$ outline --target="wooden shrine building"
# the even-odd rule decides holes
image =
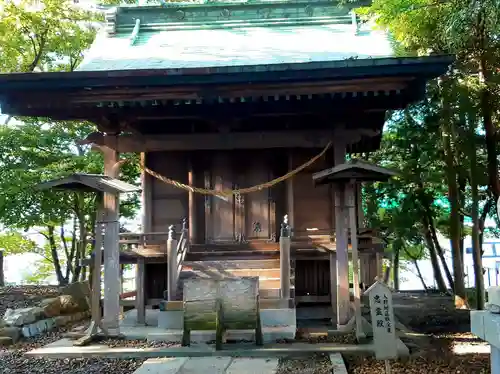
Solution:
[[[356,3],[341,6],[335,1],[311,0],[269,0],[196,3],[118,7],[107,11],[105,26],[76,72],[14,74],[0,75],[0,102],[2,112],[10,115],[47,117],[56,120],[86,120],[94,122],[98,129],[83,142],[96,144],[105,155],[105,174],[116,177],[119,153],[141,153],[144,166],[153,172],[182,184],[206,190],[190,190],[143,172],[143,233],[136,234],[136,249],[122,251],[122,262],[138,262],[141,273],[137,298],[151,302],[162,298],[167,287],[165,242],[171,224],[179,234],[182,220],[187,219],[188,252],[180,265],[180,278],[196,273],[204,263],[232,274],[260,274],[261,298],[280,298],[279,247],[280,227],[286,214],[291,228],[292,296],[296,302],[321,301],[336,304],[338,326],[347,323],[350,311],[346,304],[348,243],[346,237],[344,199],[333,185],[314,185],[312,175],[324,169],[344,163],[348,154],[374,151],[379,147],[387,111],[401,108],[424,97],[426,81],[445,73],[452,59],[445,56],[394,58],[387,35],[373,30],[355,15]],[[104,249],[105,284],[104,317],[110,328],[118,328],[118,247],[118,242]],[[361,281],[370,284],[378,273],[375,257],[381,248],[370,229],[363,226],[360,192],[358,184],[358,243],[361,267]],[[319,158],[309,166],[294,175],[246,194],[235,193],[215,195],[210,190],[234,190],[259,185],[285,175],[319,154]],[[336,253],[343,253],[342,261],[336,262]],[[131,237],[121,239],[130,244]]]

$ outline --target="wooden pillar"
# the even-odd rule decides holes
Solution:
[[[353,275],[354,312],[355,320],[355,326],[356,336],[358,340],[365,338],[365,335],[363,331],[361,317],[361,305],[360,298],[361,298],[359,282],[359,267],[358,248],[357,227],[358,221],[357,212],[356,191],[357,185],[353,179],[347,186],[346,196],[347,194],[347,205],[349,209],[350,232],[352,251]]]
[[[145,325],[146,321],[146,310],[145,305],[146,307],[145,294],[145,261],[143,257],[139,257],[137,262],[136,269],[136,275],[135,279],[136,287],[136,298],[137,320],[137,325]]]
[[[293,178],[289,178],[286,180],[287,202],[288,222],[292,230],[295,226],[294,215],[294,201],[293,182]],[[293,155],[292,150],[289,150],[288,155],[288,171],[293,170]],[[289,234],[292,236],[292,233]]]
[[[363,228],[365,227],[364,220],[364,213],[362,203],[362,184],[358,183],[356,187],[356,198],[357,210],[358,226],[359,228]]]
[[[119,195],[108,193],[104,193],[105,232],[104,239],[104,312],[103,324],[110,336],[115,336],[119,334],[120,294],[120,277],[119,254]],[[101,147],[104,158],[104,174],[113,178],[118,177],[118,168],[115,166],[118,161],[118,153],[114,150],[107,147]]]
[[[340,183],[335,185],[335,215],[336,237],[336,257],[330,254],[330,262],[336,262],[336,274],[337,278],[336,282],[337,292],[337,328],[347,324],[350,318],[350,298],[348,272],[349,266],[348,251],[347,228],[346,223],[347,213],[345,207],[345,197],[344,195],[345,185]],[[346,146],[343,138],[338,138],[334,145],[334,160],[336,166],[345,162]]]
[[[281,232],[279,241],[280,245],[280,293],[282,299],[290,299],[290,274],[291,270],[290,259],[290,253],[291,241],[290,236],[291,232],[290,227],[287,216],[285,214],[284,220],[281,227]]]
[[[196,244],[198,239],[197,236],[197,227],[196,216],[197,218],[196,209],[196,197],[194,191],[189,191],[188,202],[188,231],[189,243]],[[188,183],[191,187],[195,186],[195,177],[192,159],[189,163],[188,179]]]
[[[378,280],[382,281],[384,277],[383,270],[383,254],[378,252],[376,254],[375,263],[377,278]]]
[[[154,180],[152,176],[142,170],[141,176],[142,192],[142,215],[143,213],[142,222],[142,228],[143,232],[152,232],[152,219],[153,215],[152,206],[152,200],[153,184]],[[141,152],[141,159],[145,166],[148,166],[147,159],[147,153]]]
[[[4,248],[0,248],[0,287],[4,287],[5,286],[5,282],[4,271],[3,272],[4,266]]]
[[[331,305],[333,313],[336,313],[337,309],[337,266],[336,253],[334,253],[336,252],[330,253],[329,259],[330,271],[330,291]],[[332,324],[337,322],[332,320]]]
[[[135,300],[137,312],[137,325],[145,325],[146,315],[145,281],[146,273],[145,258],[139,257],[137,261],[136,268],[135,282],[136,284],[136,300]],[[142,195],[142,229],[143,233],[147,233],[152,232],[152,217],[153,213],[152,208],[152,191],[153,177],[144,171],[141,172]],[[147,153],[143,152],[140,155],[142,163],[147,167]],[[142,237],[142,245],[146,244],[146,239]]]
[[[91,331],[93,327],[100,326],[102,322],[101,309],[101,276],[103,241],[103,222],[105,218],[103,207],[103,196],[99,195],[97,198],[99,202],[97,213],[95,228],[95,237],[94,254],[92,270],[92,282],[91,317],[94,326],[91,326]]]
[[[175,238],[175,230],[174,225],[171,225],[168,232],[169,234],[167,242],[167,249],[168,281],[167,285],[168,295],[168,301],[172,301],[176,300],[178,263],[177,262],[177,241]]]
[[[125,266],[124,264],[120,263],[120,320],[123,316],[124,310],[124,308],[121,301],[124,293],[124,278]]]
[[[380,273],[377,266],[377,256],[375,253],[371,253],[367,255],[366,256],[366,278],[365,282],[368,287],[372,285],[375,281],[379,277]]]
[[[365,288],[370,287],[373,282],[373,279],[370,279],[370,260],[371,254],[367,254],[365,253],[359,256],[359,258],[360,266],[359,264],[360,281],[364,284]]]

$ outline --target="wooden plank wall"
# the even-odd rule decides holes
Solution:
[[[313,301],[315,297],[330,296],[330,265],[328,260],[297,260],[295,268],[295,296],[310,296]]]
[[[165,290],[167,290],[167,277],[168,265],[165,263],[150,263],[146,265],[145,290],[145,296],[146,300],[151,299],[163,299],[163,295]]]
[[[195,236],[198,243],[209,241],[232,241],[238,233],[243,232],[247,239],[268,239],[279,233],[279,228],[285,214],[293,214],[295,234],[300,235],[330,234],[334,229],[334,214],[332,190],[330,186],[313,186],[312,173],[331,166],[328,157],[324,157],[309,168],[299,173],[292,179],[293,195],[293,213],[287,205],[287,188],[284,182],[280,183],[273,187],[242,196],[242,200],[238,201],[233,197],[206,196],[194,193],[195,203],[194,216],[196,231]],[[146,155],[148,167],[163,175],[187,184],[190,163],[194,172],[194,185],[211,189],[230,189],[253,186],[270,180],[288,172],[288,150],[239,150],[234,151],[162,152],[151,152]],[[188,192],[169,185],[155,178],[149,178],[152,184],[151,231],[158,232],[167,231],[170,224],[175,224],[178,231],[182,218],[189,217]],[[318,153],[318,149],[310,150],[296,149],[291,151],[292,157],[292,167],[297,167]],[[260,227],[260,231],[255,230],[256,222]]]
[[[334,221],[335,223],[332,188],[328,185],[320,186],[314,186],[312,178],[313,173],[332,166],[325,157],[293,177],[293,197],[294,201],[293,205],[294,225],[295,234],[300,236],[310,234],[328,234],[334,230]],[[316,155],[320,151],[316,150],[306,150],[298,149],[293,152],[292,157],[292,164],[294,168],[304,163]]]
[[[188,192],[165,183],[157,178],[152,178],[152,213],[152,232],[166,232],[171,224],[176,225],[176,230],[180,230],[181,226],[181,221],[184,217],[188,217]],[[188,183],[188,153],[184,152],[151,152],[147,154],[148,165],[151,169],[164,176],[178,181],[182,183]]]

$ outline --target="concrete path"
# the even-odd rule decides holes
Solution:
[[[339,353],[334,353],[329,355],[330,360],[332,365],[332,373],[335,374],[347,374],[347,369],[344,361],[341,354]]]
[[[199,357],[155,358],[146,360],[141,367],[134,372],[134,374],[276,374],[278,370],[279,358],[236,358],[216,356],[217,357]],[[341,354],[329,354],[332,374],[347,374],[347,370]]]
[[[220,357],[196,357],[192,358],[182,357],[176,358],[155,358],[146,360],[141,367],[134,372],[134,374],[276,374],[278,367],[278,358],[242,358]]]

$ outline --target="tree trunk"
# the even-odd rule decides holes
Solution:
[[[461,234],[460,241],[460,252],[462,264],[464,264],[465,246],[465,229],[464,231],[465,216],[462,214],[460,214],[460,231],[462,235]],[[466,205],[462,203],[461,204],[462,207]],[[464,201],[462,198],[461,201]]]
[[[5,286],[5,282],[4,265],[4,251],[2,250],[0,250],[0,287],[4,287]]]
[[[483,246],[483,242],[485,223],[487,217],[491,209],[495,204],[495,201],[491,198],[487,200],[487,201],[483,207],[479,221],[479,247],[481,250],[481,257],[484,253],[483,249],[482,251]]]
[[[450,215],[449,219],[450,227],[450,238],[453,266],[454,282],[455,304],[458,308],[467,304],[464,277],[464,272],[461,251],[460,205],[458,184],[457,180],[458,176],[455,163],[452,141],[453,134],[449,104],[446,98],[444,90],[441,90],[443,110],[442,123],[442,133],[445,162],[445,170],[448,187],[448,198],[450,205]]]
[[[471,236],[473,261],[476,296],[476,310],[484,310],[485,298],[484,280],[482,258],[482,248],[480,235],[482,230],[479,213],[479,196],[477,170],[477,156],[475,144],[473,143],[471,147],[469,147],[470,172],[470,180],[472,207],[471,205],[472,231]],[[475,126],[470,126],[470,132],[473,138],[475,134]]]
[[[471,170],[472,209],[472,220],[473,224],[471,237],[472,241],[472,250],[473,256],[474,274],[476,294],[476,309],[480,310],[484,309],[485,296],[484,281],[482,258],[482,253],[480,244],[479,210],[479,204],[478,187],[476,182],[476,178],[472,176],[476,172],[472,168]],[[471,161],[471,167],[473,168],[472,164],[472,158]]]
[[[489,72],[486,61],[486,56],[481,56],[479,63],[479,76],[484,86],[481,90],[480,97],[481,114],[482,116],[485,134],[485,138],[487,157],[487,166],[490,188],[496,202],[500,194],[500,184],[498,172],[498,161],[497,157],[496,140],[497,132],[492,118],[493,113],[491,93],[488,85],[489,81]]]
[[[51,254],[52,259],[54,266],[54,268],[58,282],[60,286],[67,285],[67,279],[64,277],[60,263],[57,247],[55,239],[55,230],[54,226],[47,226],[48,232],[48,238]]]
[[[417,273],[418,276],[422,284],[425,291],[428,291],[428,288],[426,284],[422,274],[420,268],[418,264],[418,260],[414,259],[412,259],[412,261],[416,269]]]
[[[399,292],[400,284],[399,278],[400,268],[400,246],[396,246],[398,247],[394,248],[395,252],[394,251],[393,269],[394,285],[394,289]]]
[[[452,274],[449,268],[444,255],[444,252],[438,241],[436,227],[435,229],[434,221],[427,207],[426,209],[427,221],[430,232],[435,249],[438,256],[440,260],[450,287],[451,290],[454,290],[454,283]]]
[[[448,290],[440,269],[438,255],[437,255],[429,228],[424,226],[424,236],[429,250],[430,258],[437,287],[439,291],[444,293],[448,292]]]
[[[383,283],[389,285],[391,269],[391,266],[389,265],[387,266],[386,266],[383,278]]]
[[[87,278],[87,268],[86,266],[82,266],[81,269],[80,278],[80,282],[84,282]]]

